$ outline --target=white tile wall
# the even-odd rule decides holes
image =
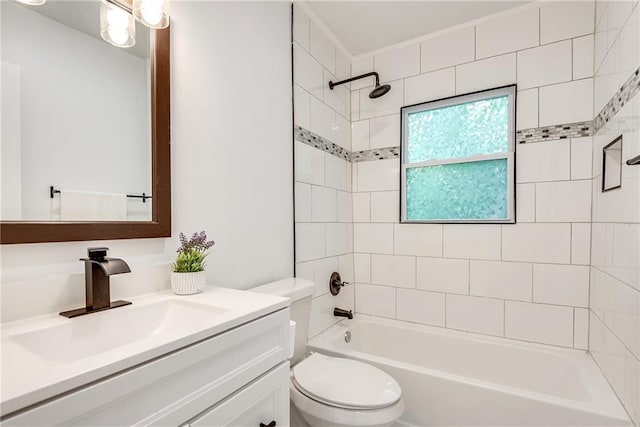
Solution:
[[[456,94],[463,94],[475,91],[494,88],[500,86],[516,83],[516,53],[511,53],[461,65],[456,67]]]
[[[357,191],[376,191],[399,190],[399,159],[389,159],[370,162],[362,162],[358,164],[357,171]]]
[[[416,43],[379,54],[374,57],[374,65],[375,71],[379,74],[381,83],[395,80],[414,75],[420,74],[420,44]]]
[[[336,48],[327,36],[312,22],[310,28],[310,54],[317,59],[330,73],[335,74],[335,54]]]
[[[524,144],[519,144],[516,151],[516,181],[520,183],[527,182],[536,182],[570,180],[570,159],[571,153],[569,140],[554,141]]]
[[[404,255],[427,256],[433,256],[438,257],[442,256],[443,226],[441,225],[403,224],[393,224],[394,240],[394,248],[395,254]]]
[[[323,69],[321,64],[306,51],[296,43],[294,43],[294,82],[317,98],[322,100],[323,94]]]
[[[371,255],[367,254],[354,253],[354,265],[355,281],[362,283],[370,283],[371,279]]]
[[[425,290],[462,294],[469,295],[469,261],[465,260],[438,258],[423,258],[421,257],[417,259],[417,288]]]
[[[392,114],[392,115],[373,118],[370,121],[370,149],[398,146],[400,145],[400,114]]]
[[[595,2],[591,1],[560,1],[556,2],[551,2],[540,8],[540,42],[544,44],[573,37],[580,36],[594,32],[594,24]]]
[[[591,218],[591,189],[592,185],[590,180],[582,180],[578,181],[550,182],[536,184],[536,222],[589,222]]]
[[[497,299],[449,294],[446,294],[446,326],[449,328],[458,329],[485,334],[502,336],[504,333],[504,307],[505,301]]]
[[[516,120],[516,126],[517,130],[534,128],[538,127],[538,88],[529,89],[529,90],[519,91],[518,90],[516,98],[517,102],[516,111],[517,115]]]
[[[341,255],[349,252],[348,235],[348,229],[347,224],[335,223],[328,223],[326,226],[326,255],[329,256]]]
[[[533,301],[537,302],[578,307],[587,307],[589,296],[589,266],[583,266],[561,265],[543,264],[535,264],[533,268]]]
[[[344,117],[346,114],[346,98],[348,91],[344,85],[337,86],[332,89],[329,88],[329,81],[337,81],[335,75],[331,74],[328,70],[324,69],[323,98],[325,104]]]
[[[476,55],[477,59],[513,52],[535,46],[539,45],[539,11],[536,7],[535,8],[477,25],[476,28]]]
[[[573,307],[567,307],[557,306],[511,301],[505,301],[505,336],[511,338],[557,345],[569,347],[573,347]]]
[[[353,193],[353,210],[354,222],[370,222],[370,193]]]
[[[453,224],[446,224],[444,227],[444,256],[454,258],[482,259],[489,260],[500,260],[500,243],[501,227],[498,225],[490,225],[468,224],[463,225]]]
[[[421,44],[421,72],[423,73],[473,61],[475,58],[475,28],[469,27],[434,38],[425,40]]]
[[[309,183],[319,185],[324,185],[325,168],[324,161],[324,153],[309,146],[303,143],[296,141],[294,145],[295,157],[295,177],[296,181]]]
[[[374,315],[384,317],[395,318],[396,314],[396,288],[383,286],[379,286],[360,284],[356,284],[356,305],[358,312],[365,314]]]
[[[374,71],[374,57],[366,57],[368,58],[363,58],[353,61],[351,65],[351,77],[356,76],[364,74],[370,72]],[[375,81],[374,77],[368,77],[350,83],[352,91],[363,88],[367,87],[371,87],[374,85]]]
[[[518,88],[523,89],[547,85],[564,82],[572,80],[572,44],[571,40],[567,40],[517,52],[517,66]]]
[[[532,289],[532,265],[527,263],[503,262],[473,261],[472,259],[470,267],[470,291],[471,295],[497,298],[511,300],[531,301]]]
[[[449,97],[455,95],[455,67],[444,69],[423,74],[405,79],[404,88],[404,105],[410,105],[439,99]]]
[[[374,284],[408,288],[416,288],[416,258],[408,256],[384,255],[377,255],[373,254],[371,260],[371,283]]]
[[[578,79],[592,77],[593,75],[594,49],[594,38],[593,33],[589,35],[573,39],[573,53],[572,57],[573,63],[573,79]]]
[[[327,188],[313,185],[311,193],[311,202],[312,222],[333,222],[337,221],[337,194],[335,189]]]
[[[397,159],[349,164],[329,154],[313,155],[313,148],[296,143],[296,196],[298,274],[324,280],[329,269],[336,268],[356,282],[344,304],[358,312],[445,327],[583,349],[589,345],[585,279],[591,256],[591,165],[599,160],[591,151],[591,137],[517,145],[517,225],[475,225],[398,224],[399,163]],[[399,111],[402,106],[517,82],[517,129],[524,129],[593,119],[593,103],[592,56],[597,44],[586,24],[594,5],[545,3],[496,20],[461,29],[402,48],[352,62],[350,75],[377,70],[383,81],[391,81],[392,92],[377,100],[367,98],[374,79],[366,79],[343,86],[344,94],[325,90],[323,80],[349,74],[344,57],[312,23],[294,23],[296,84],[294,89],[296,121],[355,151],[399,145]],[[595,311],[607,317],[607,328],[614,328],[615,292],[622,280],[602,281],[595,285]],[[615,267],[612,242],[596,258],[611,261],[601,276],[616,274],[640,286],[640,275],[634,280],[632,261],[618,249]],[[316,333],[336,322],[330,312],[338,304],[324,293],[315,296],[312,332]],[[634,212],[628,208],[615,209],[622,200],[614,195],[596,207],[594,220],[630,218]],[[615,228],[594,225],[594,244],[604,239],[611,242]],[[614,28],[607,15],[604,53],[622,30]],[[606,99],[602,89],[613,90],[621,77],[615,76],[610,87],[595,81],[597,99]],[[632,11],[618,7],[613,20],[621,26]],[[635,332],[622,317],[616,333],[626,337]],[[619,55],[607,63],[630,62],[636,55]],[[334,192],[335,207],[321,198]],[[630,371],[638,366],[636,355],[627,350],[633,356]],[[317,292],[326,292],[322,283]]]
[[[371,205],[371,222],[399,222],[399,191],[390,191],[388,192],[372,192],[370,201]]]
[[[540,114],[539,120],[541,126],[547,126],[555,124],[579,122],[592,120],[593,116],[593,79],[585,79],[549,86],[541,87],[539,92]]]
[[[352,140],[352,151],[359,151],[368,150],[370,147],[369,139],[370,140],[370,120],[363,120],[361,121],[352,122],[351,126],[352,128],[351,132]]]
[[[325,224],[303,223],[296,223],[296,259],[301,262],[325,257]]]
[[[530,224],[514,224],[502,227],[502,260],[513,261],[569,264],[571,248],[571,224],[544,224],[540,223]]]
[[[310,222],[312,214],[311,209],[312,202],[311,193],[311,185],[306,184],[299,182],[295,182],[295,215],[296,221],[301,222]]]
[[[531,183],[527,184],[516,184],[516,212],[517,222],[535,222],[535,184]]]
[[[294,15],[295,17],[293,21],[293,37],[296,42],[306,50],[308,51],[309,47],[310,21],[307,15],[302,11],[298,5],[294,3]]]
[[[401,320],[444,327],[445,325],[445,294],[407,289],[397,289],[397,318]]]
[[[336,131],[335,112],[326,104],[317,99],[312,97],[310,100],[310,130],[315,133],[332,142],[336,142]]]
[[[393,232],[393,224],[356,223],[354,226],[354,248],[355,252],[364,252],[382,254],[393,254],[394,237]]]

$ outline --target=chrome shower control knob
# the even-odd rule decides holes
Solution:
[[[341,287],[342,287],[349,284],[348,282],[342,282],[341,275],[337,272],[333,272],[330,277],[329,284],[330,291],[333,296],[338,295],[340,291]]]

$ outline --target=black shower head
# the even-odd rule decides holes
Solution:
[[[379,75],[375,72],[371,72],[362,75],[336,82],[330,81],[329,83],[329,87],[332,91],[335,86],[350,82],[356,80],[367,77],[374,76],[375,78],[375,88],[369,93],[369,98],[373,99],[378,98],[386,94],[391,88],[389,84],[384,85],[380,85],[379,80]]]
[[[369,94],[369,98],[374,99],[378,98],[386,94],[386,93],[390,91],[391,87],[390,85],[386,84],[384,85],[377,85]]]

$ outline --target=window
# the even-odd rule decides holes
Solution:
[[[515,98],[516,86],[504,87],[401,108],[401,222],[440,223],[515,223],[514,159],[515,142]]]

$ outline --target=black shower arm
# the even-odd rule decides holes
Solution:
[[[377,72],[371,72],[365,74],[340,81],[336,82],[335,83],[331,81],[329,82],[329,86],[332,91],[335,86],[336,86],[354,81],[360,79],[372,76],[375,76],[375,86],[378,87],[379,85],[379,76]]]

